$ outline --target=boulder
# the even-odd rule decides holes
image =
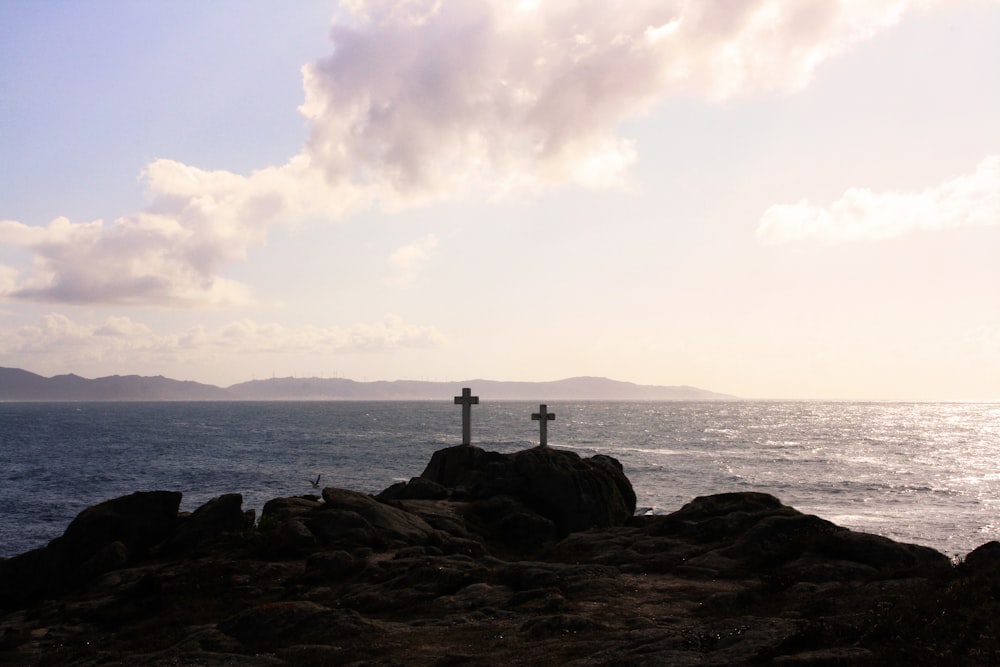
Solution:
[[[68,526],[63,536],[57,538],[49,546],[58,548],[67,558],[74,560],[85,560],[110,543],[121,541],[133,557],[143,557],[154,547],[170,537],[178,522],[178,511],[182,496],[181,492],[165,491],[138,492],[101,503],[83,510]]]
[[[769,494],[756,492],[739,492],[697,497],[676,511],[661,519],[654,517],[660,533],[685,536],[703,542],[713,542],[730,541],[744,532],[765,517],[780,515],[791,516],[801,514],[795,510],[782,504],[779,499]]]
[[[96,576],[143,558],[173,534],[178,520],[178,512],[182,493],[169,491],[140,492],[106,501],[83,510],[69,525],[63,535],[53,540],[45,547],[28,552],[0,563],[0,607],[20,606],[35,599],[66,591]]]
[[[269,524],[276,525],[289,518],[301,518],[322,507],[322,503],[315,499],[304,497],[279,497],[267,501],[262,508],[260,523],[265,527]]]
[[[813,515],[804,514],[783,504],[775,497],[765,493],[745,492],[721,494],[696,498],[677,511],[659,520],[655,532],[662,535],[692,538],[708,545],[721,545],[687,561],[691,565],[729,574],[781,570],[787,576],[812,581],[847,580],[870,576],[877,571],[880,575],[929,574],[949,568],[949,560],[937,551],[923,546],[899,543],[884,537],[846,529]]]
[[[572,451],[541,447],[505,454],[485,451],[475,446],[462,445],[437,451],[420,477],[452,490],[456,496],[475,501],[504,496],[515,498],[532,511],[552,522],[557,536],[592,528],[622,525],[634,515],[636,500],[635,494],[619,462],[610,457],[600,455],[584,459]]]
[[[189,516],[185,517],[179,522],[176,532],[167,542],[165,546],[169,549],[178,549],[187,548],[223,534],[241,531],[245,526],[247,518],[242,508],[242,494],[230,493],[211,499],[197,509]]]
[[[322,492],[324,507],[311,516],[307,524],[317,537],[330,543],[353,542],[370,546],[411,545],[439,541],[438,532],[417,515],[378,501],[370,495],[354,491],[327,487]]]
[[[882,536],[840,528],[836,531],[826,532],[813,547],[813,551],[824,558],[831,560],[842,560],[872,567],[878,570],[884,575],[929,575],[950,570],[951,562],[947,556],[929,547],[918,545],[898,542]]]
[[[996,541],[990,541],[980,546],[968,554],[961,565],[964,572],[989,573],[1000,574],[1000,542]]]
[[[440,500],[448,497],[448,489],[442,485],[429,479],[421,477],[415,477],[406,482],[400,482],[389,487],[375,497],[379,500],[383,501],[400,500]]]

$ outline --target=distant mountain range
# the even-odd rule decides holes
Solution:
[[[0,401],[116,401],[289,400],[449,400],[467,386],[483,400],[723,400],[731,400],[737,397],[688,386],[665,386],[641,385],[598,377],[580,377],[548,382],[504,382],[478,379],[459,382],[397,381],[359,382],[347,379],[299,378],[277,378],[240,383],[226,388],[189,381],[179,381],[159,376],[151,377],[132,375],[88,379],[72,374],[48,378],[20,369],[0,368]]]

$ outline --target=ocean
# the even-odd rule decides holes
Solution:
[[[557,418],[548,424],[549,446],[571,449],[584,456],[600,453],[618,458],[637,492],[640,513],[669,513],[699,495],[736,491],[758,491],[774,494],[786,504],[844,526],[932,547],[952,557],[961,557],[980,544],[1000,538],[1000,404],[746,401],[724,402],[617,402],[549,403]],[[41,546],[60,534],[79,511],[95,503],[139,490],[168,489],[183,492],[182,509],[191,510],[212,497],[231,492],[243,493],[245,508],[260,509],[270,498],[315,492],[310,481],[321,475],[320,486],[335,486],[372,493],[420,474],[435,450],[461,443],[461,409],[449,400],[438,402],[167,402],[145,403],[0,403],[0,558]],[[473,443],[505,453],[537,445],[539,423],[530,419],[538,404],[484,401],[472,411]]]

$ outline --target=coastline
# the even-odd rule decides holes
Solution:
[[[956,565],[934,550],[845,529],[785,505],[765,493],[730,493],[697,498],[672,514],[635,517],[632,487],[614,459],[539,448],[504,455],[459,445],[436,453],[421,475],[374,496],[328,487],[321,494],[273,499],[256,519],[245,514],[239,494],[222,495],[190,513],[178,513],[179,494],[154,492],[117,498],[84,511],[51,546],[0,562],[0,662],[29,665],[60,664],[280,665],[407,664],[411,665],[646,664],[876,664],[935,661],[986,664],[1000,657],[996,609],[1000,587],[1000,543],[987,543]],[[49,568],[73,573],[53,585]]]

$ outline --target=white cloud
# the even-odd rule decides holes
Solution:
[[[314,355],[365,353],[383,353],[401,349],[437,347],[444,342],[444,337],[435,327],[407,324],[395,315],[388,315],[380,322],[359,324],[348,327],[323,327],[307,326],[295,328],[273,323],[259,323],[249,319],[241,319],[213,329],[198,326],[179,333],[156,332],[147,325],[122,316],[113,316],[98,324],[79,323],[59,313],[50,313],[37,322],[16,329],[0,330],[0,354],[11,363],[30,368],[76,368],[99,363],[126,368],[146,366],[184,356],[238,359],[261,354],[283,355],[304,352]]]
[[[248,301],[248,292],[244,287],[217,274],[226,258],[244,251],[249,239],[233,240],[223,248],[219,240],[220,227],[186,225],[184,220],[163,215],[143,213],[129,219],[121,219],[107,226],[100,220],[87,223],[75,223],[59,217],[44,227],[31,227],[15,221],[0,221],[0,242],[33,253],[33,268],[5,281],[3,294],[9,298],[33,301],[79,304],[95,303],[147,305],[226,305]]]
[[[405,288],[412,285],[423,266],[430,258],[434,250],[440,243],[435,235],[429,234],[409,244],[399,248],[389,257],[388,262],[392,273],[384,280],[388,285],[401,288]]]
[[[300,109],[311,126],[307,145],[285,165],[266,167],[247,175],[205,170],[161,158],[142,172],[151,200],[147,208],[108,224],[57,219],[44,228],[8,221],[0,222],[0,241],[30,252],[34,265],[13,278],[0,274],[0,296],[44,302],[188,307],[245,303],[251,298],[247,287],[222,276],[225,266],[245,259],[249,249],[264,244],[269,226],[319,219],[335,220],[372,206],[391,208],[469,194],[496,196],[515,190],[535,191],[557,183],[612,188],[623,185],[639,151],[632,141],[617,134],[621,121],[646,111],[668,93],[695,94],[718,100],[761,91],[792,91],[806,84],[822,62],[899,21],[908,8],[936,4],[930,0],[702,0],[632,0],[623,4],[598,0],[551,0],[544,2],[404,0],[346,0],[332,28],[333,54],[303,68],[304,101]]]
[[[433,327],[423,327],[405,324],[398,316],[387,315],[382,322],[375,324],[366,324],[358,325],[346,331],[328,331],[328,343],[335,349],[372,352],[408,348],[420,348],[437,347],[445,341],[444,336]]]
[[[109,316],[104,324],[93,330],[93,335],[100,336],[110,336],[119,338],[140,337],[145,337],[153,333],[151,328],[144,324],[136,322],[127,317],[119,316]]]
[[[578,182],[588,185],[618,185],[635,157],[634,145],[615,134],[619,122],[644,110],[670,91],[692,92],[718,99],[756,91],[795,90],[808,82],[818,64],[899,21],[908,6],[930,3],[899,0],[823,0],[797,3],[784,0],[675,2],[647,0],[614,3],[586,0],[517,4],[502,0],[467,2],[356,0],[347,6],[354,13],[333,24],[334,55],[304,68],[306,99],[300,111],[313,122],[307,152],[332,181],[374,185],[399,197],[426,198],[484,185],[495,191],[554,182]]]
[[[15,268],[3,265],[0,265],[0,295],[6,294],[16,289],[17,284],[18,272]],[[0,226],[1,228],[7,221],[0,221]]]
[[[983,160],[973,173],[957,177],[921,192],[907,193],[888,192],[877,193],[861,188],[851,188],[838,200],[825,207],[816,206],[804,200],[795,204],[770,206],[762,217],[756,233],[763,241],[774,243],[813,240],[829,243],[884,239],[901,235],[916,230],[937,230],[967,226],[1000,226],[1000,156],[992,156]]]

